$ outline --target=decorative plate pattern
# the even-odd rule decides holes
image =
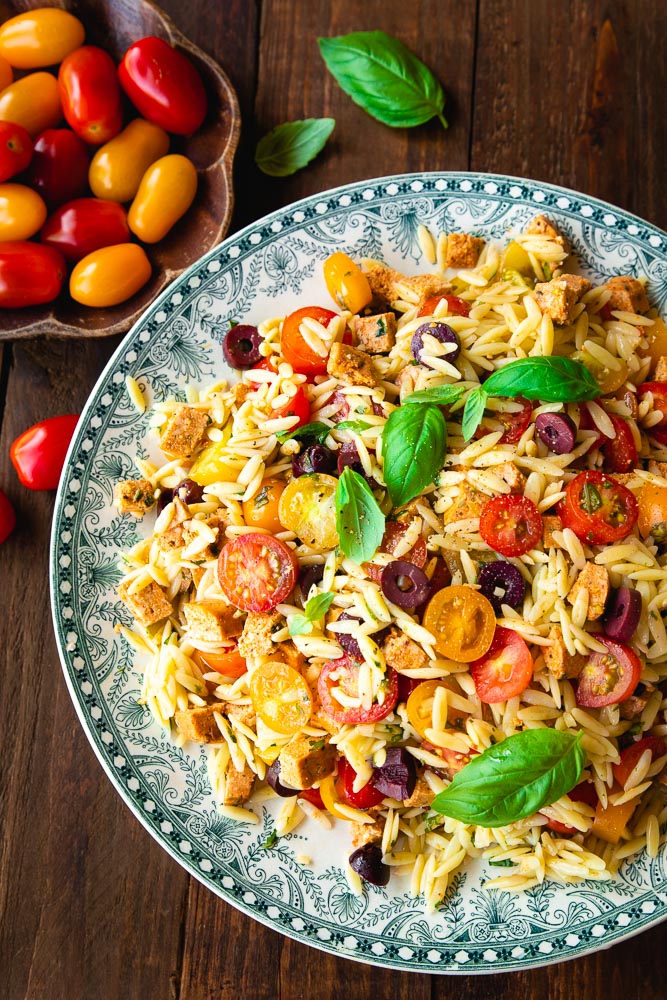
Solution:
[[[575,246],[583,271],[599,281],[620,272],[648,275],[652,301],[664,311],[667,298],[667,236],[649,224],[604,203],[551,185],[494,175],[431,173],[398,176],[351,184],[289,206],[236,233],[189,269],[157,299],[118,348],[87,403],[69,454],[57,498],[52,537],[51,580],[54,625],[67,683],[87,736],[120,795],[153,836],[185,869],[237,908],[289,936],[341,956],[400,969],[443,973],[508,971],[559,961],[610,945],[667,917],[667,849],[653,861],[642,853],[624,864],[616,881],[563,887],[548,882],[521,895],[483,888],[490,873],[481,861],[454,876],[444,904],[434,915],[409,896],[407,885],[395,877],[386,890],[367,885],[361,897],[351,893],[342,869],[350,847],[344,829],[324,837],[306,823],[268,849],[264,845],[273,824],[271,803],[258,806],[261,826],[240,825],[216,813],[207,776],[204,749],[175,747],[136,699],[141,685],[129,645],[112,630],[115,620],[130,621],[115,592],[120,552],[148,530],[131,518],[118,516],[111,504],[114,483],[136,472],[134,456],[147,456],[147,416],[136,413],[125,390],[125,376],[130,373],[153,399],[184,393],[186,383],[211,381],[225,370],[219,346],[230,320],[253,322],[313,302],[328,302],[319,264],[335,249],[357,256],[376,256],[411,274],[428,270],[419,250],[416,231],[422,222],[434,232],[460,230],[503,241],[540,210],[554,218]]]

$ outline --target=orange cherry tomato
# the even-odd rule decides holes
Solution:
[[[22,13],[4,22],[0,27],[0,54],[14,67],[20,69],[32,69],[54,65],[61,62],[70,52],[82,45],[85,37],[85,29],[80,20],[64,10],[52,7],[44,7]]]
[[[470,671],[478,695],[481,701],[487,704],[498,704],[522,693],[529,685],[532,679],[534,667],[529,648],[521,636],[513,630],[498,626],[495,631],[492,643],[484,656],[470,664]]]
[[[470,662],[484,655],[491,645],[496,627],[495,613],[491,604],[486,597],[468,585],[456,585],[444,588],[435,594],[427,606],[423,620],[424,627],[434,635],[436,651],[442,656],[460,662]]]
[[[330,295],[336,304],[342,309],[346,309],[353,313],[358,313],[372,301],[372,293],[368,280],[359,267],[346,253],[336,252],[326,259],[323,266],[325,282]]]
[[[104,307],[116,305],[127,300],[146,284],[151,275],[151,266],[144,250],[136,244],[125,243],[99,249],[89,254],[76,264],[71,274],[69,287],[71,298],[84,305],[94,307]]]
[[[50,72],[35,72],[16,81],[0,93],[0,121],[7,121],[22,125],[33,139],[44,130],[56,126],[62,118],[62,111],[57,80]]]
[[[421,682],[409,695],[406,706],[409,722],[422,739],[427,739],[426,730],[433,728],[432,711],[434,698],[438,688],[442,687],[453,691],[453,683],[444,678]],[[465,713],[453,708],[448,707],[447,714],[448,727],[461,728],[466,717]]]
[[[311,376],[326,374],[327,359],[322,357],[313,351],[308,345],[301,334],[300,329],[301,322],[306,318],[312,318],[326,327],[336,315],[333,311],[320,307],[314,306],[299,309],[288,315],[283,322],[281,338],[281,351],[284,359],[291,365],[295,372]]]
[[[639,532],[643,538],[653,537],[657,542],[664,542],[667,538],[667,488],[652,482],[646,482],[638,493],[638,504],[639,508],[638,523]]]
[[[2,56],[0,56],[0,92],[9,86],[13,81],[13,73],[12,68],[8,61]]]
[[[441,301],[446,300],[448,315],[469,317],[470,309],[470,304],[458,296],[442,294],[428,297],[418,312],[419,317],[433,315],[437,307]]]
[[[15,183],[0,184],[0,242],[26,240],[32,236],[40,229],[46,218],[47,210],[44,201],[36,192],[24,185]]]
[[[236,645],[224,650],[214,652],[197,650],[196,657],[200,660],[204,667],[217,672],[226,677],[231,677],[236,678],[242,676],[247,670],[247,663],[244,657],[239,653]]]
[[[143,177],[149,166],[168,152],[169,146],[169,137],[163,129],[143,119],[139,118],[132,121],[116,136],[96,151],[89,168],[88,177],[90,188],[96,197],[122,203],[131,201],[136,195]]]
[[[128,223],[133,233],[144,242],[153,243],[161,240],[185,213],[193,202],[197,188],[197,175],[195,167],[189,159],[179,154],[171,154],[158,159],[150,165],[142,177],[139,187],[128,213]]]
[[[295,735],[309,722],[312,710],[312,697],[308,685],[302,676],[294,668],[279,660],[273,659],[266,662],[253,671],[250,677],[250,697],[256,712],[260,718],[271,730],[286,735]]]
[[[80,138],[91,145],[100,145],[107,142],[121,130],[123,117],[121,95],[116,66],[110,55],[104,50],[96,46],[82,46],[69,54],[61,64],[58,76],[58,87],[64,115],[69,125]]]
[[[279,503],[286,484],[277,478],[268,478],[263,481],[257,494],[251,499],[243,502],[242,506],[244,518],[247,525],[266,530],[274,533],[282,531],[283,527],[278,516]]]

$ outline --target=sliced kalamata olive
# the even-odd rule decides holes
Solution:
[[[388,747],[386,751],[385,763],[380,767],[374,767],[371,781],[375,788],[384,795],[402,801],[408,799],[413,793],[416,782],[416,771],[415,758],[403,747]]]
[[[170,488],[162,487],[161,488],[160,494],[157,500],[157,513],[159,514],[168,504],[172,502],[174,490]]]
[[[276,794],[282,797],[292,797],[298,794],[298,790],[290,788],[282,784],[280,780],[280,774],[281,768],[280,761],[277,757],[266,771],[266,781]]]
[[[312,586],[318,583],[322,580],[324,573],[324,564],[320,563],[304,567],[300,572],[299,577],[299,586],[305,601]]]
[[[559,413],[541,413],[535,420],[536,433],[551,451],[558,455],[567,453],[573,450],[576,440],[576,428],[573,421],[567,414]]]
[[[513,564],[500,560],[484,564],[479,573],[478,582],[482,594],[489,600],[497,614],[502,614],[502,605],[506,604],[513,608],[519,607],[525,597],[525,582],[520,572]]]
[[[414,609],[418,615],[422,614],[427,604],[436,593],[450,584],[452,579],[452,575],[446,563],[442,557],[437,557],[433,572],[429,579],[429,591],[425,601],[424,601]]]
[[[356,639],[350,634],[340,633],[336,633],[336,639],[345,652],[354,659],[363,660],[360,648]],[[337,621],[356,621],[360,626],[362,623],[362,619],[343,610]]]
[[[174,497],[178,497],[183,503],[188,504],[200,503],[203,499],[203,487],[192,479],[186,478],[179,483],[173,490]]]
[[[412,691],[422,683],[424,683],[424,678],[417,678],[409,677],[402,673],[398,673],[398,704],[403,703],[407,701]]]
[[[224,359],[232,367],[238,369],[246,369],[254,367],[262,361],[260,350],[262,339],[256,327],[251,325],[241,324],[231,328],[224,338],[222,346]]]
[[[461,348],[459,338],[452,328],[444,322],[433,321],[421,325],[414,333],[411,342],[411,352],[416,361],[421,361],[420,356],[424,346],[423,338],[426,333],[443,344],[454,345],[454,349],[444,356],[445,360],[452,362],[457,358]]]
[[[623,643],[628,643],[632,638],[638,625],[641,614],[642,600],[640,591],[624,586],[613,593],[603,626],[605,634],[610,638]]]
[[[367,843],[353,852],[349,858],[350,867],[364,880],[376,886],[387,886],[390,876],[390,867],[383,862],[381,849],[376,843]]]
[[[356,444],[352,440],[342,444],[337,454],[337,471],[340,476],[343,472],[345,467],[349,467],[363,477],[372,489],[378,489],[378,484],[374,478],[367,475],[360,460]]]
[[[415,608],[426,600],[430,591],[430,582],[424,571],[408,561],[400,560],[394,560],[385,566],[381,575],[381,585],[384,595],[393,603],[402,608]]]
[[[295,477],[315,473],[331,473],[336,467],[336,453],[321,444],[313,444],[304,448],[302,452],[292,457],[292,470]]]

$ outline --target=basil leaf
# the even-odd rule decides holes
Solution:
[[[528,399],[536,399],[547,402],[577,402],[596,398],[601,392],[599,384],[586,367],[581,362],[568,358],[553,356],[516,359],[496,371],[484,383],[484,388],[488,395],[514,397],[521,395]]]
[[[421,124],[436,116],[446,129],[448,124],[443,115],[445,97],[441,85],[427,66],[396,38],[381,31],[357,32],[342,36],[318,39],[319,48],[325,64],[340,86],[360,107],[379,121],[392,127],[409,127]]]
[[[579,781],[585,765],[586,755],[581,745],[581,732],[576,735],[552,729],[544,728],[523,731],[504,740],[471,759],[470,763],[457,773],[449,786],[436,796],[432,804],[434,810],[466,823],[489,827],[502,827],[532,815],[570,791]]]
[[[385,519],[370,488],[362,476],[347,466],[339,478],[336,493],[336,524],[341,548],[344,554],[358,563],[370,560],[379,547],[384,533]]]
[[[274,828],[271,832],[267,838],[265,842],[260,845],[262,849],[272,849],[277,842],[278,838],[277,830]]]
[[[401,405],[411,404],[430,403],[438,405],[448,405],[457,401],[464,393],[467,387],[454,384],[445,384],[445,385],[434,387],[424,390],[414,392],[404,398]]]
[[[346,420],[335,425],[335,430],[351,430],[357,433],[361,432],[369,428],[371,425],[365,421],[359,420]]]
[[[420,406],[400,407],[391,413],[385,425],[382,436],[382,450],[384,461],[384,476],[388,491],[394,506],[402,506],[420,494],[425,487],[433,482],[444,463],[446,451],[446,425],[444,417],[436,405],[424,404]]]
[[[288,629],[290,636],[303,635],[311,633],[313,628],[313,622],[303,614],[295,614],[290,620],[288,627]]]
[[[581,492],[580,505],[583,510],[589,515],[593,514],[597,510],[601,507],[603,502],[599,491],[592,483],[586,482]]]
[[[463,413],[462,430],[464,440],[469,440],[473,435],[480,423],[482,419],[488,398],[487,392],[481,386],[472,390],[467,398]]]
[[[328,610],[334,598],[334,592],[326,592],[316,595],[307,601],[304,610],[304,614],[298,614],[293,616],[289,622],[288,631],[291,636],[312,633],[312,623],[318,621]]]
[[[308,444],[316,443],[321,444],[332,431],[334,429],[322,422],[316,421],[297,428],[280,432],[276,434],[277,439],[282,442],[293,439],[300,440]]]
[[[323,148],[335,125],[335,120],[330,118],[300,120],[280,124],[260,139],[256,147],[255,162],[262,172],[270,176],[281,177],[291,175],[308,164]]]

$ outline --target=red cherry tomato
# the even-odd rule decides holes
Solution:
[[[501,495],[488,500],[482,510],[480,518],[480,533],[485,542],[495,551],[508,557],[515,557],[523,555],[532,549],[542,537],[543,526],[542,517],[536,505],[528,498],[516,495]]]
[[[326,328],[337,313],[322,307],[314,306],[299,309],[287,316],[283,322],[281,342],[281,348],[284,359],[291,365],[295,372],[311,376],[326,374],[327,359],[315,353],[304,340],[300,332],[300,324],[306,318],[313,318]]]
[[[9,241],[0,244],[0,308],[19,308],[51,302],[58,296],[66,276],[66,267],[64,259],[60,253],[53,248],[26,241]]]
[[[584,403],[580,405],[580,416],[579,427],[583,430],[595,430],[598,436],[593,447],[599,448],[609,441],[610,439],[600,432],[591,415],[587,405]],[[600,401],[597,399],[598,405],[600,405]]]
[[[33,155],[33,143],[29,133],[23,126],[9,121],[0,121],[0,182],[6,181],[27,168]]]
[[[651,760],[667,754],[667,745],[663,737],[655,736],[647,736],[630,745],[620,752],[620,763],[612,765],[612,770],[615,781],[623,788],[643,753],[647,750],[651,751]]]
[[[386,525],[382,541],[380,547],[380,551],[385,553],[394,554],[401,540],[410,527],[407,523],[396,521],[388,521]],[[419,536],[414,545],[407,553],[401,555],[400,559],[411,563],[421,569],[425,566],[427,559],[427,547],[424,538]],[[380,583],[384,565],[379,565],[372,562],[367,562],[362,565],[368,576],[377,583]]]
[[[557,506],[564,525],[572,530],[581,540],[594,544],[609,544],[620,540],[630,533],[638,518],[638,503],[631,491],[610,476],[593,469],[579,474],[567,485],[564,500]]]
[[[533,403],[521,396],[517,396],[513,401],[522,405],[522,410],[511,412],[499,412],[493,411],[492,416],[493,420],[502,424],[505,430],[498,444],[516,444],[530,424],[533,408]],[[482,421],[474,436],[478,439],[489,433],[491,429],[486,419]]]
[[[346,693],[354,697],[358,696],[358,681],[359,663],[347,656],[340,658],[323,664],[318,681],[318,692],[324,714],[337,725],[350,724],[364,724],[378,721],[388,716],[397,703],[398,693],[398,676],[392,668],[387,668],[383,703],[374,702],[369,709],[358,707],[343,707],[331,693],[333,688],[339,687]]]
[[[380,804],[385,796],[375,788],[370,781],[357,792],[353,791],[353,785],[356,778],[356,773],[354,769],[345,758],[341,758],[338,767],[338,777],[337,790],[343,802],[355,808],[364,810]]]
[[[298,797],[304,799],[321,810],[325,810],[325,806],[318,788],[301,789],[298,793]]]
[[[10,500],[4,491],[0,490],[0,545],[10,536],[16,525],[16,515]]]
[[[609,302],[608,302],[603,305],[598,314],[601,321],[604,322],[608,322],[614,319],[613,312]]]
[[[250,368],[247,372],[248,379],[256,385],[261,383],[252,378],[252,372],[258,370],[276,372],[276,368],[271,357],[268,358],[265,358],[251,369]]]
[[[661,444],[667,446],[667,383],[653,382],[646,382],[639,386],[637,390],[638,402],[641,402],[648,392],[652,393],[654,410],[660,410],[663,414],[663,418],[660,423],[650,428],[647,432],[652,436]]]
[[[111,139],[121,130],[123,117],[121,95],[115,63],[107,52],[97,46],[82,46],[69,54],[62,62],[58,76],[58,87],[64,116],[75,133],[86,142],[93,145],[101,145]]]
[[[310,405],[302,386],[299,386],[296,393],[286,405],[273,411],[271,419],[276,419],[288,416],[296,416],[299,418],[298,423],[289,430],[293,430],[308,423],[310,419]]]
[[[29,169],[28,182],[43,198],[51,208],[77,197],[86,191],[90,158],[88,148],[82,139],[70,129],[46,129],[36,137],[33,158]]]
[[[631,696],[638,685],[642,669],[641,661],[637,655],[630,647],[612,640],[604,636],[599,635],[595,637],[607,647],[607,653],[592,652],[580,675],[576,695],[577,705],[587,708],[598,708],[622,702]]]
[[[533,661],[527,644],[517,632],[497,625],[491,645],[484,656],[470,664],[470,671],[478,695],[482,702],[492,704],[503,702],[523,692],[529,685],[533,676]]]
[[[595,809],[599,801],[593,782],[584,781],[567,793],[572,802],[580,802],[585,803]],[[546,825],[550,829],[562,835],[573,835],[579,832],[576,828],[565,824],[555,819],[549,819]]]
[[[60,251],[67,261],[74,263],[96,250],[105,247],[129,242],[130,236],[125,209],[117,203],[93,198],[81,198],[69,202],[61,206],[48,218],[41,231],[40,237],[43,243]]]
[[[470,307],[469,303],[457,296],[451,295],[436,295],[427,298],[417,315],[420,317],[433,315],[435,310],[440,302],[444,299],[447,301],[448,311],[448,315],[469,317]]]
[[[218,564],[218,577],[221,589],[229,601],[242,611],[267,612],[284,600],[295,586],[298,574],[298,562],[292,550],[272,535],[252,532],[240,536],[226,543],[220,553]]]
[[[169,132],[188,136],[200,127],[206,114],[207,99],[203,82],[198,72],[188,58],[160,38],[148,36],[137,41],[126,51],[118,70],[120,84],[131,101],[143,117]]]
[[[57,488],[67,451],[79,419],[78,415],[64,415],[48,418],[30,427],[15,439],[10,448],[10,457],[22,484],[31,490],[51,490]]]
[[[613,424],[616,435],[613,439],[605,438],[604,443],[600,446],[604,457],[604,469],[611,473],[627,473],[636,467],[638,459],[638,455],[633,435],[628,422],[622,418],[613,414],[608,414]]]

